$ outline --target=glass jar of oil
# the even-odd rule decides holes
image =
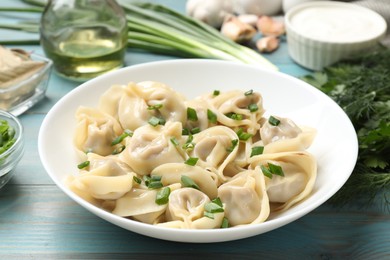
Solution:
[[[47,5],[42,15],[40,29],[41,45],[47,57],[52,60],[55,70],[62,76],[79,81],[84,81],[95,77],[109,71],[122,67],[124,63],[124,58],[127,42],[127,23],[125,13],[115,0],[50,0]]]

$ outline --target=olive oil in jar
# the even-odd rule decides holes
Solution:
[[[122,67],[124,62],[124,58],[127,41],[127,31],[126,20],[123,11],[115,1],[84,0],[80,1],[62,1],[51,0],[46,8],[42,16],[41,23],[41,44],[45,52],[46,56],[52,60],[55,69],[59,75],[75,80],[84,81],[95,77],[106,72]]]

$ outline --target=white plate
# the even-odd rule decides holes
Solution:
[[[60,100],[49,112],[44,120],[39,133],[38,145],[40,157],[45,169],[53,180],[68,196],[94,214],[112,223],[128,230],[148,236],[166,240],[186,242],[217,242],[235,240],[260,234],[283,226],[303,216],[318,207],[339,190],[349,177],[356,163],[358,147],[356,134],[350,120],[338,105],[327,96],[318,90],[302,81],[282,73],[265,70],[251,66],[223,61],[209,60],[192,60],[186,59],[154,62],[128,67],[109,73],[89,81],[74,89]],[[126,84],[131,81],[137,82],[147,80],[159,81],[165,83],[186,96],[190,98],[218,89],[222,91],[232,89],[253,90],[258,91],[262,94],[266,111],[275,115],[289,117],[299,124],[303,124],[315,127],[319,132],[309,151],[314,154],[318,162],[318,176],[313,192],[308,199],[279,215],[275,216],[264,223],[226,229],[210,230],[180,230],[153,226],[117,216],[105,211],[90,204],[78,197],[65,186],[63,181],[66,176],[77,171],[77,162],[72,141],[75,124],[75,112],[79,105],[90,106],[97,106],[98,100],[104,91],[114,84]]]

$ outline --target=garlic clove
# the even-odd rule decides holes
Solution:
[[[252,14],[241,14],[236,17],[242,22],[246,24],[248,24],[254,27],[256,27],[257,20],[260,18],[256,15]]]
[[[221,33],[225,36],[236,42],[241,43],[246,42],[252,39],[256,33],[256,29],[252,26],[241,21],[235,16],[231,15],[227,17],[222,25],[221,29]]]
[[[261,33],[266,36],[271,36],[269,35],[278,36],[283,35],[285,32],[285,27],[284,22],[275,20],[271,17],[267,16],[261,16],[258,20],[256,26]]]
[[[279,46],[279,39],[275,36],[265,36],[256,41],[256,46],[259,51],[263,53],[269,53],[275,51]]]

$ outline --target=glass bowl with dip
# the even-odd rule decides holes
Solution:
[[[8,182],[15,173],[14,169],[21,159],[23,155],[24,151],[24,142],[23,127],[21,123],[18,118],[4,110],[0,110],[0,171],[0,189]]]
[[[289,10],[285,16],[286,31],[289,54],[295,62],[304,67],[313,70],[319,70],[340,60],[347,57],[369,49],[377,45],[380,40],[383,39],[387,29],[387,24],[383,17],[377,13],[367,8],[350,3],[326,1],[317,1],[300,4]]]
[[[52,65],[52,61],[33,53],[30,53],[20,49],[10,49],[0,46],[0,54],[2,58],[0,61],[0,109],[7,111],[16,116],[21,114],[44,98],[47,88],[50,73]]]

